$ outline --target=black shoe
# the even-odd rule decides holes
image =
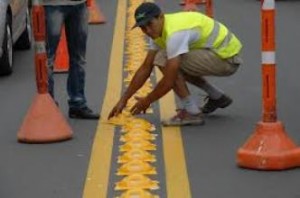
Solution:
[[[232,99],[228,96],[224,94],[219,98],[220,99],[214,100],[208,97],[206,98],[207,102],[205,104],[201,109],[204,114],[208,114],[213,112],[214,111],[218,108],[224,108],[228,106],[232,103]]]
[[[94,113],[92,110],[87,107],[83,107],[85,108],[79,108],[81,109],[75,108],[70,108],[69,111],[69,116],[70,118],[81,119],[99,119],[100,117],[101,116],[97,113]]]

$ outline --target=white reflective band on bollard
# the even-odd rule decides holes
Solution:
[[[271,52],[262,52],[262,64],[275,64],[275,52],[273,51],[269,51]]]
[[[46,53],[45,42],[43,41],[36,41],[35,44],[35,50],[37,54],[39,54]]]
[[[275,8],[275,1],[273,0],[264,0],[263,2],[262,9],[265,10],[274,10]]]

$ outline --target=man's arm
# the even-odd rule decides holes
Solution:
[[[165,73],[163,77],[154,89],[147,97],[139,99],[137,103],[132,107],[131,112],[133,114],[138,114],[141,112],[145,112],[146,110],[150,105],[150,104],[159,99],[171,90],[175,84],[177,77],[180,64],[180,56],[177,56],[167,61],[167,63],[165,67]]]
[[[154,51],[150,50],[147,54],[147,55],[143,63],[140,67],[136,72],[133,77],[129,85],[129,86],[125,92],[122,97],[123,99],[127,100],[143,86],[146,81],[149,77],[152,71],[154,65],[153,64],[154,59],[156,54],[156,51]]]
[[[108,119],[117,115],[122,112],[123,108],[125,108],[126,105],[128,100],[136,91],[140,89],[145,82],[149,77],[152,71],[154,65],[153,64],[155,56],[157,52],[153,50],[149,50],[151,51],[148,51],[147,55],[143,63],[140,67],[136,72],[129,86],[118,102],[115,106],[111,111],[108,117]]]
[[[149,99],[151,103],[159,99],[170,91],[173,87],[176,81],[179,69],[180,63],[180,56],[177,56],[167,61],[166,67],[165,69],[165,73],[163,77],[159,82],[152,92],[146,97],[149,98]]]

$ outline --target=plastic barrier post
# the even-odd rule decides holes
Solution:
[[[196,3],[197,5],[197,0],[186,0],[185,3],[185,5],[183,9],[185,11],[197,11],[198,9]]]
[[[213,0],[206,0],[205,3],[205,9],[206,15],[212,18],[213,18]]]
[[[300,148],[296,146],[286,133],[282,122],[277,120],[276,101],[275,56],[275,0],[262,0],[261,16],[262,38],[262,70],[263,92],[263,110],[262,121],[258,122],[254,132],[242,147],[238,149],[237,156],[237,163],[240,167],[263,170],[281,170],[293,168],[300,166]]]
[[[59,109],[48,92],[48,80],[46,64],[47,61],[45,45],[45,20],[44,7],[40,4],[39,0],[33,0],[32,16],[33,30],[35,42],[35,60],[36,78],[37,90],[38,92],[34,99],[17,135],[18,141],[25,143],[39,143],[54,142],[66,140],[72,138],[72,131],[70,127],[64,118]]]
[[[205,11],[206,15],[212,18],[213,18],[213,3],[212,1],[214,0],[186,0],[180,5],[185,5],[183,9],[185,10],[183,11],[198,11],[197,5],[200,4],[204,4],[205,6]]]

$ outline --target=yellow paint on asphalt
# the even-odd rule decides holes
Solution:
[[[99,121],[93,144],[91,156],[83,194],[83,198],[107,198],[107,189],[109,185],[109,179],[114,132],[115,127],[111,125]],[[101,113],[102,119],[106,119],[111,109],[116,103],[120,97],[122,85],[123,50],[126,19],[126,6],[127,1],[123,0],[118,1],[116,21],[114,31],[112,47],[110,58],[110,60],[106,92],[103,104]]]
[[[109,185],[109,180],[112,152],[114,134],[115,126],[99,121],[93,144],[83,195],[84,198],[106,198]],[[181,131],[179,127],[162,127],[163,149],[164,154],[167,194],[169,198],[191,198],[189,181],[185,161],[184,149],[181,135]],[[106,92],[102,108],[102,119],[106,119],[108,114],[112,107],[120,97],[122,85],[122,77],[124,38],[126,21],[126,14],[127,0],[120,0],[118,1],[116,22],[114,31],[112,49],[111,53]],[[161,118],[166,118],[171,117],[175,108],[175,102],[173,93],[169,93],[160,100],[160,110]],[[161,78],[160,72],[156,72],[157,77]]]
[[[186,164],[185,158],[184,147],[182,139],[180,127],[162,127],[163,150],[165,166],[166,184],[167,190],[167,194],[169,198],[190,198],[191,196],[189,181]],[[176,108],[174,95],[171,91],[166,95],[160,99],[160,111],[161,119],[165,119],[169,118],[174,115],[174,111]],[[156,70],[156,75],[157,79],[161,79],[161,74],[157,68]]]

